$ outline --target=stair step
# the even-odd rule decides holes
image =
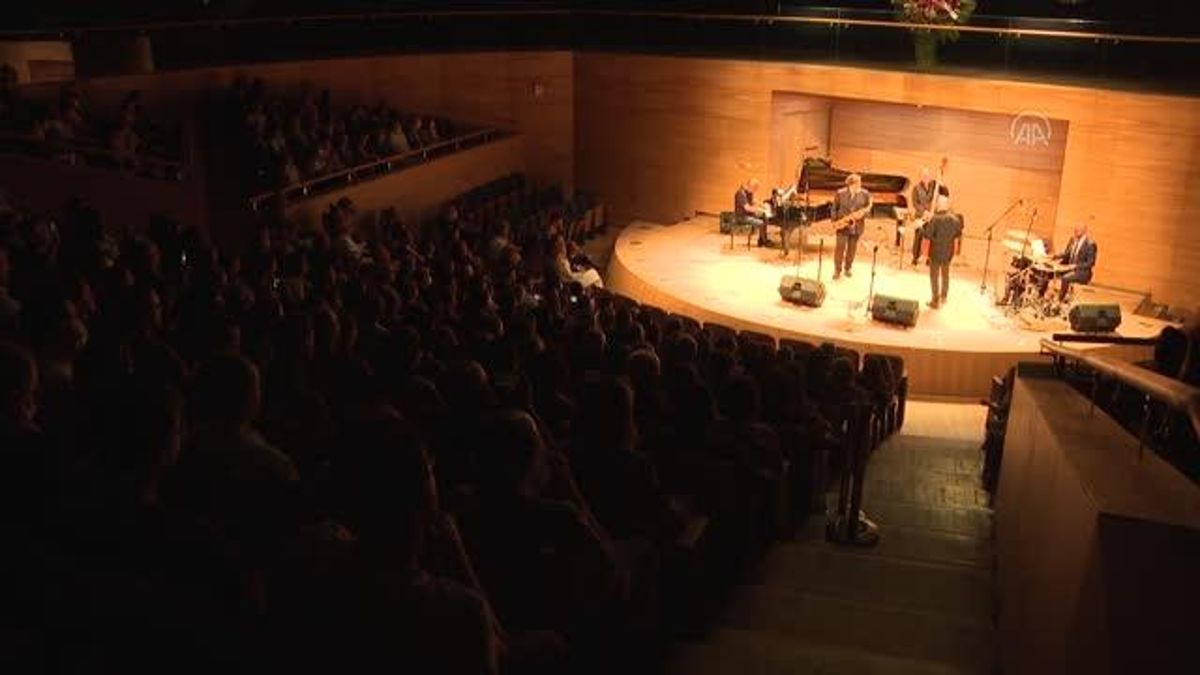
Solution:
[[[844,547],[844,551],[851,554],[991,569],[995,560],[991,539],[933,530],[907,527],[901,524],[878,521],[880,528],[880,538],[877,545],[867,548]],[[826,518],[814,517],[806,520],[795,536],[795,543],[824,546],[828,544],[825,538]]]
[[[723,627],[715,632],[707,642],[698,644],[684,644],[669,658],[664,672],[670,675],[835,675],[984,675],[985,671],[966,670],[943,664],[870,653],[859,650],[849,650],[751,631]]]
[[[993,628],[990,621],[966,620],[937,612],[919,611],[820,593],[760,586],[748,586],[737,589],[725,614],[723,624],[730,627],[768,633],[802,641],[891,656],[953,665],[975,672],[984,672],[992,662]]]
[[[976,485],[942,474],[934,474],[914,476],[912,471],[888,472],[870,466],[867,471],[863,489],[863,498],[865,503],[876,500],[912,503],[950,508],[988,509],[990,499],[988,493]]]
[[[757,585],[815,592],[906,609],[939,612],[969,621],[991,622],[992,578],[990,569],[864,555],[833,545],[810,542],[779,545],[770,552],[754,575]]]
[[[992,512],[985,508],[936,506],[907,501],[888,500],[876,495],[869,498],[865,494],[863,508],[871,519],[879,524],[882,530],[890,526],[924,530],[990,540],[992,536]],[[827,502],[835,505],[836,497]]]

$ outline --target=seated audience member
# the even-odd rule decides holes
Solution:
[[[720,410],[722,417],[710,426],[708,447],[715,457],[733,462],[764,476],[773,477],[781,475],[783,459],[778,437],[772,428],[760,420],[760,394],[758,386],[754,379],[746,375],[737,374],[728,378],[720,393]]]
[[[592,267],[584,267],[574,263],[568,255],[568,249],[566,241],[561,237],[556,237],[553,241],[551,247],[551,256],[553,267],[559,278],[565,283],[578,283],[584,288],[603,287],[603,281],[598,271]]]
[[[249,482],[258,483],[294,481],[299,477],[295,466],[287,455],[267,442],[253,426],[260,409],[261,387],[258,369],[250,361],[235,355],[217,356],[202,364],[196,373],[193,384],[195,432],[179,466],[181,475],[204,481],[210,486],[231,482]]]
[[[10,64],[5,62],[0,68],[0,127],[7,127],[15,124],[20,113],[21,103],[17,88],[18,78],[17,70]]]
[[[26,315],[26,325],[32,344],[37,345],[39,384],[39,414],[40,426],[50,429],[56,434],[69,432],[75,429],[79,413],[75,405],[75,362],[87,344],[88,332],[73,303],[50,292],[49,297],[38,298]]]
[[[333,245],[335,255],[352,264],[356,264],[362,260],[365,254],[365,247],[355,236],[353,230],[353,220],[357,212],[353,202],[347,197],[341,197],[329,210],[326,221],[330,239]]]
[[[15,338],[18,328],[21,311],[22,304],[12,296],[9,286],[9,280],[11,268],[11,259],[8,247],[0,241],[0,340]]]
[[[286,187],[294,185],[300,182],[302,178],[301,173],[291,153],[284,151],[281,156],[276,167],[277,179],[278,187]]]
[[[53,500],[60,495],[50,490],[61,472],[59,457],[37,423],[39,380],[36,360],[23,347],[10,343],[0,342],[0,454],[6,465],[0,476],[0,519],[10,537],[16,536],[18,541],[24,541],[24,537],[43,536],[44,517],[56,507]]]
[[[0,343],[0,412],[0,435],[4,440],[3,445],[8,459],[28,449],[30,441],[41,436],[41,430],[36,421],[39,386],[39,376],[36,362],[31,354],[22,348],[11,343]],[[16,474],[6,473],[6,477],[17,478]]]
[[[871,402],[869,394],[858,385],[854,365],[850,360],[844,357],[836,357],[830,362],[825,387],[817,401],[822,415],[831,424],[835,435],[840,441],[843,437],[842,431],[854,412],[855,406],[869,406]]]
[[[1160,333],[1154,349],[1154,358],[1151,364],[1156,371],[1168,377],[1182,379],[1183,371],[1191,347],[1188,335],[1184,330],[1171,326],[1166,326]]]
[[[566,392],[567,368],[557,350],[545,349],[536,354],[527,366],[533,397],[533,407],[538,417],[555,438],[561,439],[570,436],[571,422],[575,413],[575,405]]]
[[[378,669],[428,673],[493,674],[499,672],[501,643],[500,629],[483,596],[471,589],[473,572],[451,524],[447,530],[439,508],[436,482],[417,431],[404,423],[394,409],[380,408],[358,421],[333,469],[338,506],[353,531],[355,541],[338,544],[329,574],[317,574],[300,592],[297,609],[304,624],[301,634],[312,638],[295,644],[296,664],[307,671]],[[465,583],[443,576],[428,560],[438,558],[439,548],[448,549],[458,576],[469,580]]]
[[[131,170],[136,170],[140,165],[141,140],[134,127],[134,119],[126,118],[121,121],[111,134],[109,141],[109,148],[119,168]]]
[[[422,137],[424,133],[422,121],[420,117],[412,117],[403,127],[411,150],[416,150],[423,147]]]
[[[863,368],[858,380],[859,384],[869,397],[869,402],[879,410],[887,406],[893,401],[896,394],[897,385],[889,362],[883,359],[873,358],[864,361]]]
[[[555,629],[577,638],[579,631],[594,623],[615,598],[618,589],[614,558],[606,540],[571,503],[546,499],[543,495],[549,476],[548,453],[534,420],[520,411],[503,411],[485,420],[483,432],[489,443],[479,451],[479,493],[462,513],[462,527],[467,549],[478,570],[480,579],[503,624],[514,628]]]
[[[618,539],[639,537],[662,543],[671,541],[681,530],[681,521],[671,509],[661,490],[654,467],[637,449],[637,430],[634,419],[633,391],[621,380],[606,378],[586,385],[580,407],[572,429],[574,439],[571,460],[579,486],[599,520],[610,534]]]
[[[413,149],[408,142],[408,136],[404,132],[404,128],[399,119],[394,119],[386,128],[386,149],[393,155],[401,155]]]

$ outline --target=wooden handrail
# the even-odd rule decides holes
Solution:
[[[1047,339],[1041,339],[1040,344],[1043,352],[1082,363],[1096,371],[1141,391],[1149,396],[1185,413],[1189,418],[1195,433],[1200,437],[1200,388],[1188,385],[1178,380],[1112,357],[1096,354]]]
[[[1151,35],[1132,33],[979,26],[975,25],[937,25],[878,19],[761,14],[695,13],[659,11],[581,10],[557,9],[530,9],[526,10],[458,10],[436,11],[372,12],[339,14],[319,14],[290,17],[252,17],[232,19],[210,19],[118,24],[92,27],[68,26],[52,29],[30,29],[1,31],[0,36],[27,38],[50,35],[62,37],[90,32],[119,32],[146,33],[154,31],[205,28],[221,29],[276,24],[284,26],[318,22],[357,22],[412,18],[448,18],[550,16],[596,16],[745,22],[770,25],[775,23],[824,25],[836,28],[854,26],[909,30],[956,31],[1015,37],[1046,37],[1115,42],[1162,43],[1200,45],[1200,37]]]
[[[464,144],[479,140],[485,142],[501,135],[503,131],[493,128],[486,128],[477,130],[410,151],[372,160],[355,166],[290,184],[277,189],[268,190],[251,196],[248,201],[252,209],[257,209],[260,203],[273,198],[282,193],[285,197],[298,192],[306,195],[311,189],[322,185],[352,178],[355,174],[370,173],[390,164],[402,164],[418,158],[425,162],[431,153],[447,149],[457,149]]]
[[[654,18],[696,19],[761,23],[787,23],[827,25],[833,27],[855,26],[910,30],[928,30],[942,32],[962,32],[1000,35],[1020,38],[1025,36],[1096,40],[1116,42],[1137,42],[1191,44],[1200,45],[1200,37],[1163,36],[1117,33],[1073,31],[1029,28],[1001,28],[966,24],[956,25],[927,24],[877,19],[861,19],[834,17],[816,17],[772,15],[726,14],[690,14],[675,12],[622,12],[610,10],[590,10],[584,13],[609,16],[628,16]]]

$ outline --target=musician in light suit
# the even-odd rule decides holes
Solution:
[[[1062,253],[1054,258],[1059,262],[1068,265],[1070,269],[1061,278],[1060,301],[1066,300],[1071,284],[1076,283],[1086,284],[1090,283],[1098,253],[1097,243],[1088,234],[1088,229],[1086,223],[1080,222],[1073,228],[1073,236]]]
[[[855,212],[866,212],[839,226],[836,231],[836,243],[834,255],[835,269],[833,279],[838,280],[843,273],[848,277],[852,276],[852,269],[859,239],[865,228],[865,215],[869,213],[873,202],[870,193],[861,187],[861,176],[851,173],[846,179],[846,186],[836,192],[833,207],[833,219],[840,220]]]

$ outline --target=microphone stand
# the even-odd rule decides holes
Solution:
[[[797,249],[797,270],[799,270],[807,237],[807,230],[809,226],[810,208],[810,192],[809,175],[805,163],[805,158],[801,158],[801,174],[800,179],[802,182],[804,193],[804,205],[802,213],[797,225],[798,232]]]
[[[980,289],[981,294],[986,294],[987,290],[987,278],[990,261],[990,250],[993,238],[993,232],[995,227],[1006,218],[1011,211],[1019,205],[1023,203],[1024,199],[1019,199],[1011,205],[990,225],[986,228],[987,238],[987,242],[985,254],[985,262],[982,275]],[[1028,241],[1028,230],[1025,237]],[[1033,224],[1031,220],[1030,226]],[[1036,214],[1036,208],[1034,212]]]
[[[873,248],[871,275],[868,296],[866,304],[866,313],[869,317],[871,313],[871,307],[873,300],[874,289],[877,271],[877,265],[879,245],[876,243]]]
[[[1027,250],[1030,246],[1030,239],[1029,239],[1033,225],[1036,220],[1038,215],[1038,211],[1036,207],[1034,207],[1026,228],[1025,234],[1020,255],[1024,259],[1026,256]]]

